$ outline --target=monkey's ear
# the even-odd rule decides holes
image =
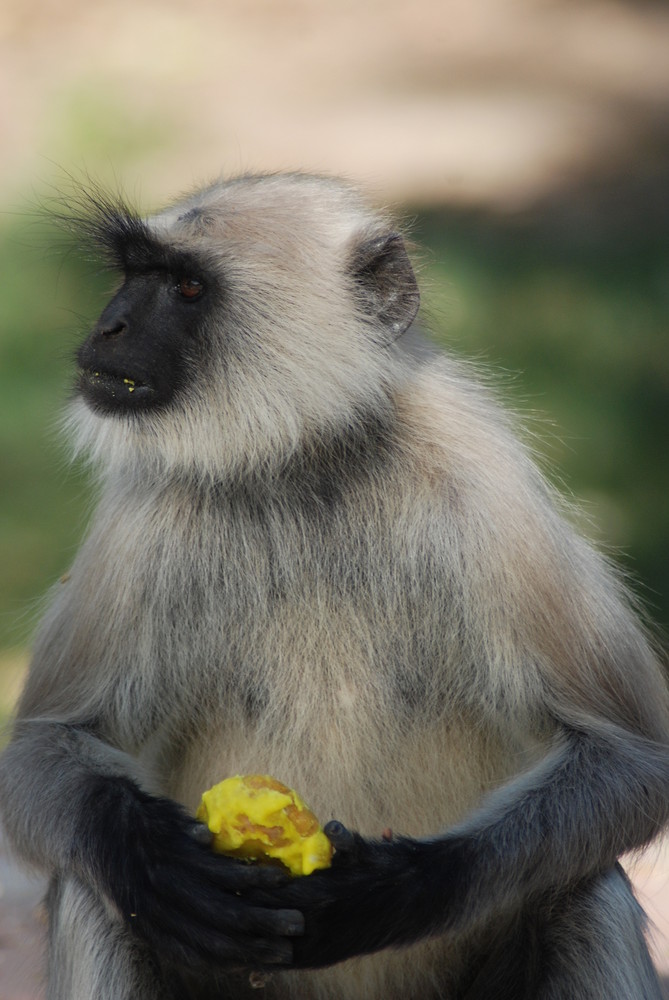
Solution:
[[[394,341],[410,326],[419,308],[420,296],[415,276],[401,235],[394,231],[364,241],[355,248],[352,263],[352,272],[357,298],[364,312],[385,330],[389,341]]]

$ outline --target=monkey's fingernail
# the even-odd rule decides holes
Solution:
[[[393,838],[393,830],[389,827],[385,827],[381,834],[381,838],[385,841],[390,842]]]
[[[292,910],[280,910],[275,912],[280,919],[280,924],[277,932],[286,937],[298,937],[304,935],[305,931],[305,918],[301,912]]]
[[[251,972],[249,975],[249,984],[252,989],[260,989],[265,987],[267,983],[271,978],[271,973],[259,972]]]
[[[196,842],[205,846],[209,846],[214,836],[206,825],[195,821],[189,829],[188,833]]]

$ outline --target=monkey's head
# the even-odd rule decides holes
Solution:
[[[305,441],[323,439],[387,406],[400,363],[392,346],[413,320],[420,303],[416,281],[401,237],[383,217],[370,212],[354,191],[342,183],[306,175],[248,176],[205,188],[157,215],[144,219],[123,204],[94,194],[87,198],[91,209],[82,227],[122,276],[122,283],[78,353],[77,395],[70,410],[78,449],[90,452],[105,464],[141,460],[200,475],[217,477],[261,464],[281,464]]]

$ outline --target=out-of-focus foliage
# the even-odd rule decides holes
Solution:
[[[45,589],[65,571],[81,535],[91,492],[80,470],[71,469],[56,428],[69,388],[71,359],[80,336],[94,316],[110,286],[110,277],[64,251],[62,234],[43,223],[30,224],[25,218],[18,218],[0,232],[0,267],[3,289],[0,299],[0,498],[0,550],[3,558],[0,579],[0,649],[22,646],[29,635]]]
[[[556,234],[550,224],[538,222],[522,224],[436,211],[419,215],[414,228],[417,241],[428,248],[425,267],[429,323],[441,343],[503,371],[502,393],[521,413],[525,412],[550,476],[582,502],[588,530],[629,572],[653,619],[669,624],[669,283],[669,245],[665,236],[634,234],[625,239],[576,231]]]

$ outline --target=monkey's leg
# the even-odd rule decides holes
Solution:
[[[645,915],[633,895],[629,882],[619,865],[580,886],[572,893],[564,896],[565,902],[552,913],[546,931],[544,946],[545,966],[536,1000],[595,1000],[600,997],[609,1000],[661,1000],[662,992],[644,939]]]
[[[161,976],[148,950],[128,929],[107,910],[99,898],[75,878],[53,880],[47,898],[49,922],[48,979],[47,1000],[160,1000],[176,1000],[181,998]]]

